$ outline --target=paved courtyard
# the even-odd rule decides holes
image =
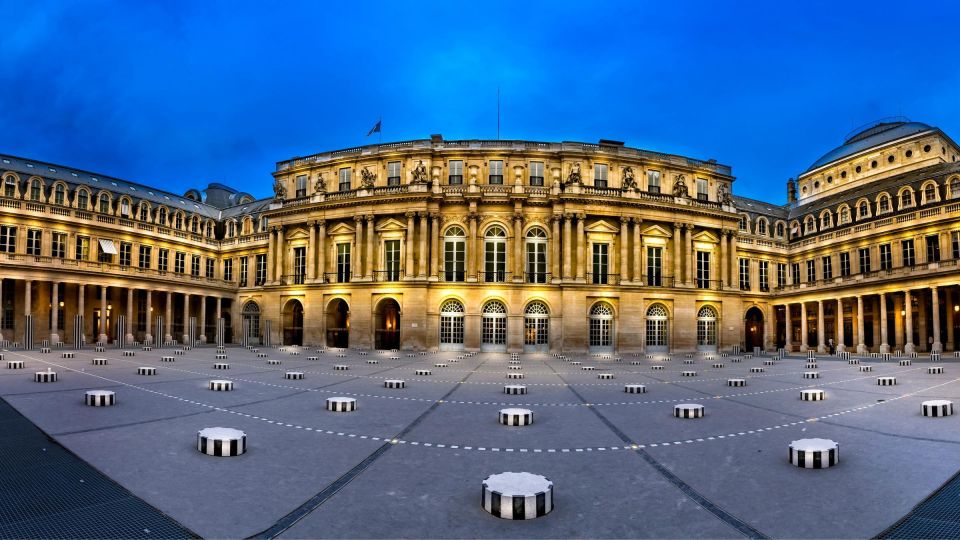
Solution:
[[[960,470],[960,415],[932,419],[921,415],[921,401],[932,399],[960,400],[960,366],[952,356],[937,364],[922,356],[906,366],[862,356],[871,373],[834,357],[819,357],[817,369],[805,369],[805,358],[795,356],[764,366],[765,357],[696,355],[690,365],[681,353],[671,358],[519,355],[519,370],[506,353],[420,353],[299,348],[252,350],[228,346],[225,359],[215,359],[215,348],[202,346],[162,363],[174,349],[155,349],[124,358],[117,349],[77,351],[74,359],[62,359],[60,352],[4,351],[4,360],[24,360],[25,369],[0,369],[0,396],[59,443],[187,529],[205,537],[532,537],[870,537],[885,531]],[[485,512],[480,503],[481,481],[492,473],[527,470],[553,480],[555,509],[545,517],[527,521],[500,520]],[[824,470],[798,469],[786,461],[791,440],[814,437],[832,439],[840,444],[840,464]],[[197,430],[217,426],[241,429],[248,435],[248,452],[238,457],[210,457],[196,451]],[[534,411],[533,425],[511,428],[498,423],[498,410],[512,405]],[[91,389],[115,390],[118,404],[111,407],[85,407],[84,392]],[[355,412],[327,412],[324,401],[333,395],[358,399]],[[680,402],[705,405],[704,418],[675,419],[672,407]],[[211,378],[234,381],[234,391],[218,392],[206,388]],[[57,383],[35,383],[32,375],[48,368],[58,373]],[[824,389],[824,401],[800,401],[801,389]],[[504,395],[505,384],[526,384],[527,395]],[[646,384],[647,393],[625,394],[624,384]],[[406,389],[384,389],[385,379],[404,379]],[[896,386],[878,386],[880,376],[896,376]],[[303,380],[285,380],[285,371],[303,371]],[[140,366],[156,367],[155,376],[137,375]],[[727,386],[732,377],[746,378],[746,387]],[[944,374],[927,374],[929,365],[943,365]],[[213,370],[214,361],[230,363],[229,370]],[[92,358],[108,358],[108,366],[92,366]],[[820,379],[803,379],[804,371],[819,371]],[[506,379],[508,373],[523,373],[523,380]],[[430,369],[432,375],[416,376],[415,369]]]

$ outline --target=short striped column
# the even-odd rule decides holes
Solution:
[[[807,371],[803,373],[803,378],[806,379],[816,379],[820,378],[820,373],[817,371]]]
[[[720,369],[724,368],[724,364],[722,363],[713,363],[712,366],[712,368],[716,369]]]
[[[24,367],[24,361],[22,360],[8,360],[7,363],[7,369],[23,369]]]
[[[405,388],[405,381],[397,379],[389,379],[384,381],[384,387],[388,389],[401,389]]]
[[[789,462],[796,467],[817,469],[826,468],[836,465],[839,460],[839,444],[829,439],[812,438],[792,441],[789,446]]]
[[[115,405],[116,401],[115,392],[106,390],[90,390],[85,392],[85,396],[84,401],[87,406],[102,407]]]
[[[660,370],[664,370],[664,366],[662,365],[653,365],[652,367],[651,365],[651,370],[660,371]]]
[[[692,418],[700,418],[704,416],[705,408],[702,404],[678,404],[674,406],[674,417],[679,418],[691,419]]]
[[[357,401],[355,398],[343,397],[331,397],[326,399],[326,410],[334,412],[351,412],[357,410]]]
[[[930,355],[930,361],[933,362],[940,362],[941,360],[941,353],[937,352],[932,352]]]
[[[746,380],[742,378],[731,378],[726,380],[729,387],[742,387],[746,386]]]
[[[943,374],[944,372],[944,367],[942,366],[928,366],[927,369],[927,374]]]
[[[877,378],[877,384],[880,386],[892,386],[897,384],[897,379],[893,376],[884,376]]]
[[[513,384],[509,384],[503,386],[503,393],[510,395],[524,395],[528,393],[528,389],[526,385]]]
[[[197,447],[200,452],[207,455],[221,457],[227,457],[238,456],[246,452],[247,440],[246,435],[243,431],[231,428],[215,427],[200,430],[197,437],[198,443]]]
[[[125,357],[131,357],[135,356],[135,351],[131,350],[122,350],[122,356]]]
[[[818,401],[825,400],[825,394],[824,390],[818,389],[804,389],[800,391],[800,397],[802,401]]]
[[[818,368],[818,363],[816,362],[808,362],[805,364],[805,368],[808,369],[814,369]]]
[[[349,370],[349,365],[338,364],[333,366],[335,371]]]
[[[761,367],[753,367],[749,368],[749,373],[763,373],[765,372],[765,368]]]
[[[71,359],[75,358],[75,352],[71,351],[67,352],[62,352],[61,354],[61,358],[66,359]]]
[[[912,360],[908,359],[902,359],[898,361],[899,366],[905,367],[906,366],[911,366],[912,364]]]
[[[849,365],[858,365],[860,364],[860,360],[857,358],[849,358],[848,357],[847,362]]]
[[[145,367],[137,367],[137,375],[148,376],[154,376],[157,372],[155,367],[143,366]]]
[[[507,373],[506,374],[506,378],[509,379],[523,379],[525,375],[521,372],[509,372]]]
[[[175,362],[175,357],[173,356],[162,356],[161,358],[161,362]]]
[[[36,372],[34,378],[34,382],[45,383],[57,382],[57,373],[49,369],[46,371]]]
[[[533,519],[547,515],[553,508],[553,483],[544,476],[523,472],[506,472],[488,476],[482,483],[482,505],[485,511],[500,519],[521,520]]]
[[[603,380],[610,380],[615,378],[613,373],[599,373],[597,376],[598,379]]]
[[[872,366],[870,365],[860,365],[859,367],[859,371],[862,372],[871,372],[872,370]]]
[[[214,363],[213,365],[213,369],[220,370],[225,370],[230,369],[230,364],[228,363]]]
[[[108,359],[106,358],[94,358],[91,360],[91,364],[95,366],[103,366],[108,365]]]
[[[428,376],[432,375],[432,371],[428,369],[416,369],[415,371],[415,375],[420,376]],[[508,374],[508,379],[509,377],[512,374]]]
[[[287,371],[283,377],[288,380],[300,380],[304,379],[304,372],[296,371]]]
[[[814,360],[816,359],[816,355],[815,351],[809,350],[806,356],[808,360]]]
[[[594,366],[582,366],[581,369],[583,371],[592,371],[596,370],[596,367]]]
[[[774,360],[763,360],[762,364],[765,366],[772,366],[776,364],[776,361]]]
[[[227,380],[218,380],[210,380],[208,384],[208,388],[213,391],[232,391],[234,387],[233,381]]]
[[[524,426],[532,424],[534,419],[532,411],[528,409],[516,408],[508,408],[499,410],[498,417],[500,423],[509,426]]]
[[[953,415],[954,411],[952,402],[948,400],[931,400],[922,402],[922,415],[926,417],[941,417]]]
[[[439,362],[441,363],[436,363],[435,362],[434,367],[439,368],[444,368],[448,367],[448,364],[447,363]],[[519,366],[507,366],[513,368]]]
[[[624,393],[646,393],[647,390],[645,385],[641,384],[626,384],[624,387]]]
[[[281,365],[281,360],[275,359],[268,359],[266,362],[267,365]]]
[[[681,371],[681,376],[687,377],[691,377],[698,376],[698,372],[696,371]]]
[[[846,351],[843,351],[838,353],[838,357],[843,360],[850,360],[851,356],[850,352]]]

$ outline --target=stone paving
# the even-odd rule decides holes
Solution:
[[[0,395],[55,440],[148,503],[203,537],[500,538],[619,537],[872,537],[888,529],[960,470],[960,416],[922,417],[920,402],[931,399],[960,400],[960,363],[944,355],[944,374],[927,374],[928,358],[920,357],[910,367],[863,356],[870,373],[835,357],[818,357],[820,379],[803,379],[805,358],[790,357],[766,366],[760,357],[695,355],[694,364],[683,364],[684,356],[658,357],[520,354],[520,369],[510,369],[508,353],[420,353],[302,348],[262,349],[266,359],[240,347],[227,347],[227,360],[215,359],[214,347],[202,347],[162,363],[173,349],[136,350],[135,357],[122,357],[117,349],[78,351],[74,360],[34,351],[4,351],[4,360],[24,360],[26,369],[0,369]],[[542,474],[554,482],[554,511],[536,520],[511,521],[494,518],[480,507],[481,480],[504,470]],[[816,437],[840,442],[840,464],[827,470],[797,469],[786,461],[791,440]],[[196,451],[197,430],[217,426],[241,429],[248,435],[248,452],[238,457],[211,457]],[[534,411],[533,425],[510,428],[498,422],[498,410],[516,406]],[[85,389],[115,390],[118,404],[109,408],[84,406]],[[324,401],[333,395],[358,399],[355,412],[327,412]],[[703,403],[707,415],[697,419],[674,418],[674,404]],[[33,383],[33,373],[50,368],[58,373],[57,383]],[[206,388],[211,378],[234,381],[234,391],[216,392]],[[801,388],[824,389],[824,401],[800,401]],[[526,395],[504,395],[505,384],[526,384]],[[624,384],[646,384],[647,393],[625,394]],[[385,379],[404,379],[404,389],[384,389]],[[896,376],[896,386],[878,386],[877,377]],[[137,375],[139,366],[156,367],[156,376]],[[285,371],[303,371],[303,380],[285,380]],[[726,386],[733,377],[747,379],[744,387]],[[229,370],[213,370],[214,361],[230,363]],[[90,360],[103,357],[109,365],[95,367]],[[430,369],[432,375],[416,376],[415,369]],[[523,379],[507,379],[508,373],[523,373]]]

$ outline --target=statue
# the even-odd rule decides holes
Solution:
[[[568,176],[567,181],[564,185],[568,185],[575,184],[580,185],[582,182],[580,163],[576,162],[571,168],[571,172]]]
[[[721,183],[718,188],[718,198],[722,205],[732,205],[732,197],[726,185],[726,184]]]
[[[286,197],[286,189],[281,180],[279,178],[275,180],[274,187],[273,185],[275,195],[274,198],[277,201],[283,201]]]
[[[370,189],[374,187],[376,179],[376,174],[371,171],[367,168],[361,169],[361,180],[363,189]]]
[[[677,175],[674,183],[673,190],[673,195],[676,197],[689,197],[688,189],[683,175]]]
[[[422,184],[428,182],[427,171],[421,160],[419,160],[417,165],[414,169],[412,173],[412,183],[417,184]]]
[[[624,168],[623,173],[622,190],[638,190],[639,188],[636,182],[634,177],[634,173],[632,167],[628,166]]]
[[[324,178],[322,173],[319,173],[315,185],[315,191],[318,193],[326,193],[326,182]]]

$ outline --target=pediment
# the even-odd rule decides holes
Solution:
[[[331,236],[347,234],[354,234],[355,230],[354,226],[349,225],[345,223],[341,222],[327,229],[327,235]]]
[[[406,229],[406,223],[403,222],[395,218],[388,218],[383,220],[375,227],[376,231],[380,232],[389,231],[398,231],[396,230],[405,231]]]
[[[613,225],[607,220],[602,219],[585,227],[585,232],[596,233],[619,233],[619,227]]]
[[[695,241],[704,242],[715,243],[719,243],[719,239],[716,235],[709,231],[705,230],[701,230],[701,231],[693,235],[692,239]]]
[[[642,231],[642,236],[657,236],[669,238],[673,236],[671,231],[659,225],[653,225]]]
[[[301,228],[297,228],[286,232],[285,237],[287,240],[291,240],[308,239],[309,235],[307,231]]]

